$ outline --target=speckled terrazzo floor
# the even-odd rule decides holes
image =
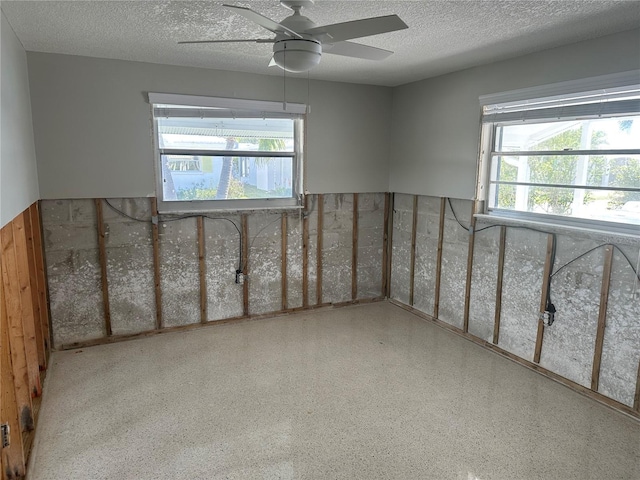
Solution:
[[[364,479],[640,479],[640,424],[564,387],[386,303],[380,303],[221,326],[54,354],[46,381],[44,399],[30,467],[30,480],[59,479]]]

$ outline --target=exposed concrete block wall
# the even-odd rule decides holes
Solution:
[[[103,216],[105,228],[105,244],[107,255],[107,270],[109,289],[111,324],[113,334],[127,334],[153,329],[155,325],[155,307],[153,265],[153,249],[150,241],[151,235],[151,203],[146,197],[136,199],[112,199],[110,203],[131,217],[144,220],[144,222],[137,222],[121,215],[105,205],[103,209]]]
[[[627,262],[619,252],[614,250],[607,315],[607,327],[605,331],[600,378],[600,391],[604,394],[627,405],[633,405],[635,392],[634,388],[637,372],[636,368],[640,361],[640,283],[629,268]],[[640,255],[637,244],[635,247],[627,246],[620,247],[631,260],[637,262]]]
[[[492,344],[496,316],[497,288],[501,228],[478,220],[473,238],[473,250],[468,322],[468,333],[464,333],[465,293],[470,234],[466,228],[470,223],[471,201],[452,200],[451,204],[462,226],[455,219],[449,203],[445,202],[441,279],[436,278],[438,229],[440,198],[419,196],[416,229],[416,250],[414,274],[414,309],[432,316],[437,281],[440,285],[438,319],[463,333]],[[551,286],[551,299],[557,310],[554,324],[543,329],[539,366],[586,389],[591,389],[606,244],[615,243],[635,265],[639,258],[640,239],[577,231],[568,233],[556,232],[556,255]],[[506,230],[498,348],[529,362],[534,363],[549,233],[508,226]],[[640,285],[626,259],[614,249],[599,381],[597,392],[629,407],[633,407],[640,360]],[[391,299],[408,305],[410,285],[413,196],[395,194],[392,246]],[[562,268],[567,263],[594,247],[592,252]]]
[[[95,206],[93,200],[56,200],[42,202],[43,233],[45,248],[54,346],[70,341],[103,337],[106,333],[105,328],[101,286],[101,273],[98,248]]]
[[[503,276],[502,309],[499,346],[507,351],[527,360],[532,360],[534,356],[539,312],[540,307],[543,275],[546,254],[547,234],[525,230],[508,228],[506,236],[505,255],[505,262]],[[494,284],[493,279],[483,279]],[[486,225],[478,224],[479,229]]]
[[[353,217],[354,196],[350,194],[324,194],[322,267],[323,268],[322,289],[322,299],[324,303],[339,303],[351,300],[352,270]]]
[[[489,282],[484,279],[497,279],[498,275],[500,232],[500,228],[492,228],[476,234],[472,270],[472,288],[470,294],[470,301],[473,306],[469,312],[469,332],[482,339],[491,342],[493,338],[495,318],[496,300],[496,282]]]
[[[469,225],[471,216],[472,201],[451,199],[445,206],[445,215],[442,254],[442,266],[439,311],[439,318],[444,321],[457,327],[462,328],[462,318],[460,314],[464,309],[467,262],[466,248],[468,248],[469,236],[468,231],[461,227],[455,217],[464,225]]]
[[[199,320],[200,316],[199,269],[196,218],[186,218],[180,220],[168,222],[161,222],[159,226],[160,263],[162,270],[160,285],[162,293],[162,309],[163,325],[169,327],[189,324]]]
[[[418,201],[415,265],[414,286],[414,306],[424,312],[433,312],[435,307],[435,290],[440,218],[440,199],[433,197],[419,196]]]
[[[384,243],[384,219],[385,195],[381,193],[358,194],[358,239],[357,270],[357,289],[358,297],[366,298],[384,296],[381,290],[382,284],[382,263]]]
[[[405,304],[409,303],[411,256],[411,238],[413,218],[413,196],[405,194],[394,194],[393,207],[392,230],[390,297]]]
[[[205,260],[207,303],[207,319],[214,320],[237,317],[243,315],[243,288],[241,283],[235,283],[236,270],[240,269],[240,262],[241,248],[240,241],[241,219],[240,215],[221,215],[217,214],[203,220],[205,246]],[[199,285],[197,278],[191,288]]]
[[[98,240],[98,218],[95,200],[42,200],[42,214],[51,303],[54,344],[56,348],[107,337]],[[108,199],[121,215],[102,200],[107,282],[111,328],[114,336],[153,331],[156,327],[156,293],[154,277],[154,251],[152,229],[151,198]],[[180,218],[160,216],[158,249],[161,301],[161,328],[177,327],[201,322],[201,307],[198,221],[196,217]],[[244,313],[244,289],[242,283],[236,283],[236,271],[240,266],[242,219],[241,212],[208,214],[203,220],[204,258],[207,321],[241,317]],[[252,211],[247,213],[248,277],[248,304],[250,316],[283,311],[282,213],[273,211]],[[310,195],[306,212],[290,211],[286,213],[286,310],[317,305],[318,195]],[[353,249],[353,194],[324,195],[323,262],[323,304],[351,301],[351,265]],[[358,252],[359,286],[357,300],[381,297],[384,221],[384,194],[360,194]],[[303,269],[304,222],[308,224],[307,269]],[[303,281],[305,274],[308,286],[307,300],[303,302]]]
[[[281,214],[276,212],[261,213],[248,216],[249,256],[248,260],[249,276],[249,314],[259,314],[280,311],[282,307],[281,268],[282,259],[281,252]]]

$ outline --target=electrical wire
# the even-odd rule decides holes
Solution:
[[[575,262],[596,250],[609,245],[616,249],[626,260],[628,264],[635,276],[634,282],[640,279],[640,267],[635,267],[632,261],[622,249],[618,245],[609,243],[601,244],[586,251],[554,270],[553,267],[555,263],[557,247],[557,238],[556,233],[526,226],[521,226],[502,224],[494,224],[475,230],[475,234],[496,227],[503,227],[529,230],[550,235],[552,235],[552,246],[550,262],[551,267],[550,272],[546,280],[547,284],[545,313],[549,315],[548,325],[550,326],[553,322],[556,311],[551,299],[551,286],[553,277],[565,268]],[[471,233],[473,233],[471,226],[466,226],[459,220],[451,202],[451,199],[447,197],[447,202],[456,221],[461,227]]]
[[[202,217],[211,220],[217,220],[229,222],[235,229],[239,237],[239,257],[237,274],[244,272],[244,266],[242,262],[242,248],[243,238],[241,230],[233,220],[225,217],[215,217],[204,214],[188,214],[186,215],[180,215],[167,217],[163,216],[163,217],[158,216],[158,221],[166,223],[193,218]],[[142,223],[153,223],[153,220],[140,219],[127,214],[110,203],[108,199],[104,199],[105,203],[115,212],[131,220]]]

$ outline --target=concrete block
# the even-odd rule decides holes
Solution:
[[[414,282],[414,307],[422,312],[432,315],[434,311],[437,262],[437,252],[439,232],[439,220],[440,198],[420,196],[418,200],[418,215],[416,229],[416,248]]]
[[[235,284],[236,272],[240,265],[240,235],[235,226],[226,220],[219,220],[205,219],[204,223],[205,233],[205,256],[207,291],[207,320],[217,320],[234,317],[241,316],[243,312],[243,289],[242,284]],[[239,216],[215,215],[230,220],[239,228],[241,220]]]
[[[553,325],[545,328],[545,332],[540,364],[544,367],[584,386],[590,386],[599,308],[599,301],[604,249],[599,249],[561,270],[554,277],[551,284],[551,298],[557,310]],[[557,235],[557,250],[554,272],[561,266],[586,251],[598,245],[594,242],[564,235]]]
[[[341,194],[324,194],[324,213],[333,212],[353,212],[353,194],[339,193]]]
[[[63,274],[49,275],[48,281],[54,346],[59,347],[64,344],[98,338],[106,334],[105,328],[100,269],[97,250],[93,250],[76,257],[72,261],[72,267]],[[53,266],[48,264],[48,272],[52,271]]]
[[[542,252],[546,253],[547,235],[535,232],[527,232],[526,243],[522,240],[522,232],[511,228],[507,230],[503,279],[502,311],[499,346],[504,349],[529,361],[533,360],[536,338],[545,259],[545,253],[541,255],[530,256],[530,252],[534,251],[539,252],[543,244]]]
[[[391,298],[405,304],[409,304],[410,274],[411,252],[411,234],[404,229],[403,219],[396,217],[394,213],[392,244],[391,256],[392,258],[391,268],[390,293]]]
[[[469,332],[478,337],[490,342],[492,341],[495,321],[496,291],[498,269],[500,228],[494,228],[475,234],[474,254],[472,272],[472,281],[470,295],[469,326]]]
[[[162,295],[162,312],[164,325],[168,327],[200,322],[199,266],[198,261],[196,219],[192,218],[177,221],[161,223],[159,230],[160,258],[160,271]]]
[[[143,197],[141,198],[126,198],[107,199],[109,204],[105,201],[103,201],[103,218],[105,222],[131,222],[132,220],[111,208],[109,205],[110,204],[118,210],[131,217],[149,222],[151,221],[151,199]]]
[[[97,249],[98,245],[97,233],[97,229],[95,225],[66,223],[57,225],[53,224],[44,225],[43,231],[44,243],[47,252],[51,252],[59,250]]]
[[[74,199],[70,201],[71,222],[78,224],[83,224],[96,225],[96,207],[93,199]]]
[[[71,200],[42,200],[40,209],[42,220],[44,226],[51,225],[58,225],[71,222]]]
[[[122,222],[124,221],[111,221],[105,223],[105,244],[106,248],[113,248],[129,246],[152,246],[152,227],[151,223],[143,223],[132,221]]]
[[[618,252],[614,251],[613,265],[610,286],[607,314],[607,326],[605,331],[600,376],[600,392],[629,406],[633,405],[637,373],[640,362],[640,282],[636,278],[626,259]],[[623,250],[631,260],[635,263],[640,255],[637,247],[623,246]]]
[[[449,243],[445,241],[443,245],[441,279],[440,284],[439,319],[457,327],[462,328],[463,324],[464,304],[466,278],[468,246],[461,243]]]
[[[133,246],[107,249],[107,267],[111,320],[113,334],[131,334],[155,329],[155,295],[153,265],[153,253],[151,245],[144,246]]]
[[[287,229],[288,227],[287,246],[287,304],[289,308],[295,308],[302,307],[302,280],[303,276],[302,259],[302,221],[298,216],[292,215],[288,217]]]
[[[337,303],[351,300],[351,280],[353,237],[353,194],[326,194],[324,198],[323,237],[322,266],[322,290],[323,302]]]
[[[259,314],[281,310],[281,273],[282,269],[281,248],[281,213],[257,213],[249,217],[248,226],[250,242],[249,257],[249,314]]]

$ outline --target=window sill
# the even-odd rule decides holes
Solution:
[[[517,218],[491,214],[475,214],[474,216],[480,223],[491,225],[501,225],[515,227],[526,227],[550,233],[570,235],[578,235],[602,243],[611,243],[634,246],[640,246],[640,233],[636,234],[619,231],[606,231],[596,227],[565,225],[559,223],[538,221],[529,219]],[[631,224],[628,228],[634,228]]]

